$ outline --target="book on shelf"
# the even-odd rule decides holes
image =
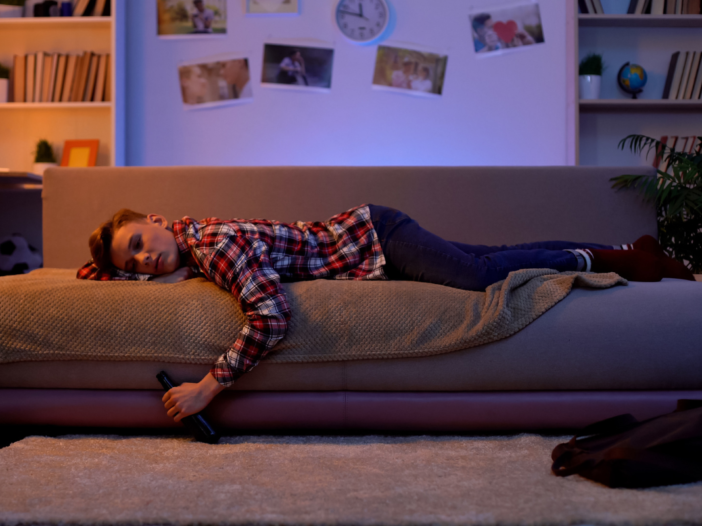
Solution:
[[[35,72],[33,85],[34,87],[34,91],[32,101],[35,102],[41,102],[41,91],[43,76],[44,56],[44,52],[37,52],[35,59]]]
[[[683,99],[686,85],[689,80],[693,55],[693,52],[686,52],[686,58],[683,70],[680,79],[680,84],[678,88],[677,93],[675,97],[677,99]]]
[[[110,60],[110,56],[108,53],[107,58],[107,69],[105,83],[105,89],[104,102],[111,102],[111,73]]]
[[[101,54],[99,57],[99,62],[97,72],[97,77],[92,101],[100,102],[104,99],[105,89],[106,72],[108,64],[108,60],[109,54]]]
[[[605,14],[600,0],[578,0],[578,5],[582,14]]]
[[[36,54],[28,54],[26,58],[26,71],[25,94],[25,102],[34,102],[34,88],[35,70]]]
[[[13,102],[25,102],[25,79],[26,75],[25,71],[26,65],[26,55],[15,55],[13,61],[13,69],[14,73],[13,80]]]
[[[41,94],[40,102],[49,102],[49,89],[51,82],[51,72],[53,59],[52,55],[48,53],[44,55],[43,77],[42,81]]]
[[[671,150],[675,150],[676,144],[677,146],[678,136],[670,136],[668,142],[668,146]],[[664,161],[661,170],[667,173],[668,170],[670,165],[670,158],[669,156],[664,159]]]
[[[54,101],[53,97],[57,75],[58,65],[60,54],[54,53],[51,58],[51,63],[49,83],[48,89],[46,95],[44,99],[47,102],[52,102]]]
[[[79,102],[83,100],[83,94],[85,90],[86,81],[90,59],[90,52],[85,51],[79,58],[77,62],[73,88],[70,101],[75,102]]]
[[[65,78],[66,66],[67,55],[63,54],[59,54],[58,61],[56,77],[54,84],[54,90],[52,94],[52,102],[60,102],[61,100],[62,91]]]
[[[77,55],[68,55],[66,62],[66,70],[63,89],[62,88],[61,102],[70,102],[70,98],[73,88],[73,84],[75,76],[76,65],[77,61]]]
[[[651,14],[654,15],[663,15],[665,11],[665,0],[652,0],[651,7]]]
[[[85,91],[83,97],[83,102],[89,102],[93,100],[93,96],[97,74],[98,64],[99,60],[99,56],[93,53],[91,56],[88,72]]]

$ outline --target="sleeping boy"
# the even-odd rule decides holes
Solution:
[[[643,236],[634,243],[618,246],[560,241],[549,241],[508,246],[469,245],[445,240],[420,227],[417,222],[398,210],[376,205],[362,205],[336,215],[324,222],[303,222],[289,223],[260,219],[249,220],[208,218],[198,221],[186,216],[171,223],[163,216],[122,209],[92,233],[89,242],[92,259],[78,271],[77,278],[99,280],[146,280],[173,284],[200,275],[232,293],[248,320],[236,340],[216,362],[199,383],[185,383],[168,391],[163,398],[167,414],[178,421],[205,408],[216,395],[258,364],[272,347],[285,336],[291,313],[281,282],[320,279],[378,280],[393,279],[427,282],[466,290],[483,291],[490,285],[506,278],[511,271],[529,268],[546,268],[562,271],[614,272],[631,281],[659,281],[664,277],[694,280],[694,276],[680,263],[665,256],[657,241],[650,236]]]

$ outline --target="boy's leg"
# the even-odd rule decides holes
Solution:
[[[526,250],[541,249],[554,250],[577,249],[589,248],[592,249],[616,249],[621,246],[608,245],[591,243],[584,243],[565,241],[545,241],[512,245],[491,246],[481,245],[473,245],[451,241],[450,243],[465,253],[481,256],[497,252],[516,250]]]
[[[479,256],[464,252],[446,240],[427,231],[405,214],[396,210],[380,206],[370,205],[371,218],[389,267],[386,270],[391,278],[434,283],[466,290],[483,291],[490,285],[505,278],[512,271],[527,268],[549,268],[561,271],[576,270],[578,265],[577,257],[573,253],[562,250],[535,249],[529,250],[510,250]]]
[[[512,271],[528,268],[548,268],[560,271],[583,270],[582,262],[572,249],[556,249],[505,250],[478,256],[463,251],[451,243],[420,227],[416,222],[400,211],[381,206],[369,205],[372,221],[388,264],[386,270],[390,278],[429,282],[466,290],[482,291],[490,285],[505,278]],[[593,260],[592,270],[599,272],[613,271],[635,281],[659,281],[661,277],[661,264],[656,256],[636,250],[630,251],[612,250],[610,245],[607,249],[589,249],[588,269]]]

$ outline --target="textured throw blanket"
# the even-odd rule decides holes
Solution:
[[[511,273],[506,279],[491,286],[484,292],[468,292],[432,284],[398,281],[345,281],[321,280],[284,284],[292,310],[292,318],[287,336],[265,357],[270,362],[312,362],[377,358],[421,357],[464,349],[506,338],[523,328],[564,298],[573,286],[607,288],[628,282],[617,275],[530,269]],[[201,277],[173,285],[144,282],[95,282],[75,279],[74,270],[41,269],[25,275],[0,278],[0,363],[46,360],[126,360],[210,364],[233,343],[246,320],[237,303],[229,293]]]

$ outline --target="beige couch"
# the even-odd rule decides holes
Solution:
[[[215,400],[207,411],[221,427],[265,429],[482,430],[534,429],[576,427],[627,411],[642,419],[674,409],[676,398],[702,397],[702,326],[699,322],[702,284],[665,278],[661,283],[635,283],[606,290],[577,289],[534,322],[510,338],[465,350],[424,358],[292,364],[263,363]],[[383,167],[306,168],[164,167],[144,168],[50,169],[45,176],[43,195],[43,227],[45,267],[78,269],[89,257],[87,240],[91,231],[121,206],[169,217],[262,217],[284,221],[320,220],[361,203],[382,204],[404,210],[426,228],[452,240],[476,244],[510,244],[552,239],[618,244],[631,242],[643,234],[656,235],[655,211],[634,191],[612,191],[609,178],[625,173],[654,173],[642,168],[534,167],[481,168]],[[50,361],[0,364],[0,424],[164,427],[174,425],[163,410],[156,372],[166,368],[178,382],[199,380],[210,367],[203,365],[118,361]]]

